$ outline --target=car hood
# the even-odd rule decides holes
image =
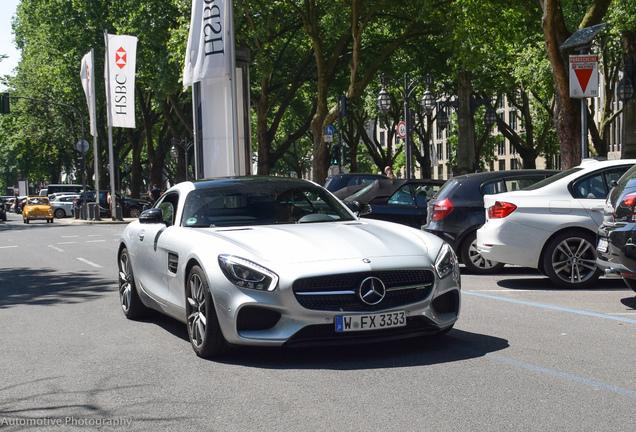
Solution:
[[[422,231],[391,223],[380,221],[350,221],[352,222],[272,225],[254,227],[202,229],[211,235],[221,237],[258,257],[274,262],[295,263],[364,258],[427,255],[436,242],[429,239]]]

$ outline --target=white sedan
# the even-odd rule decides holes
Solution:
[[[140,318],[149,307],[185,322],[193,349],[201,358],[223,355],[231,345],[298,346],[315,344],[365,342],[444,333],[450,330],[458,318],[460,306],[460,278],[457,260],[450,246],[438,237],[419,230],[384,221],[360,219],[325,189],[309,181],[283,178],[254,176],[181,183],[166,191],[157,202],[123,231],[118,251],[120,300],[123,312],[130,319]]]
[[[484,258],[504,263],[534,268],[546,275],[558,286],[570,288],[582,288],[591,286],[602,274],[596,265],[596,232],[603,219],[602,213],[607,194],[621,175],[636,163],[636,159],[601,161],[590,159],[578,166],[548,178],[520,191],[484,196],[486,222],[477,232],[477,247]]]

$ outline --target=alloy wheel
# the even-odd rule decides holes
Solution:
[[[192,273],[188,281],[187,312],[188,315],[187,320],[192,342],[196,347],[201,347],[205,340],[207,322],[206,309],[206,297],[202,282],[198,274]]]

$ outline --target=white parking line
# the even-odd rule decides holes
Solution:
[[[13,246],[0,246],[0,249],[12,248],[16,248],[19,246],[15,245],[11,245]]]
[[[609,391],[633,398],[636,398],[636,391],[603,383],[585,378],[569,374],[546,368],[508,358],[487,352],[486,357],[494,360],[508,364],[555,377],[579,383],[599,389]]]
[[[64,252],[64,250],[53,245],[47,245],[51,248],[59,252]]]
[[[82,258],[76,258],[80,261],[97,268],[102,268],[102,266],[92,262],[86,259]]]
[[[75,244],[78,242],[59,242],[56,244]]]
[[[491,295],[482,294],[475,292],[463,291],[463,294],[493,299],[513,303],[555,310],[560,311],[601,318],[636,324],[636,320],[632,319],[604,314],[596,313],[573,309],[554,306],[532,302],[525,301],[493,296]]]
[[[90,243],[104,242],[107,240],[101,239],[99,240],[88,240],[85,242]]]

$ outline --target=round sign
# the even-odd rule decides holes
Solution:
[[[89,143],[85,140],[81,140],[77,142],[76,147],[79,152],[84,153],[89,150]]]
[[[401,138],[405,138],[406,136],[406,124],[404,121],[400,121],[398,124],[398,130],[397,128],[398,134],[398,136]]]
[[[325,134],[328,135],[333,135],[335,131],[334,127],[331,125],[330,125],[325,128]]]

